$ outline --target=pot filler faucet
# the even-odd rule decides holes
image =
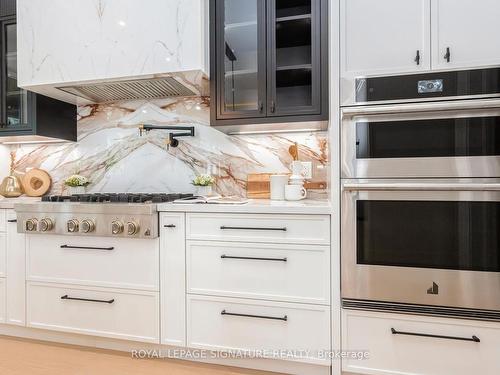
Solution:
[[[195,136],[195,131],[193,126],[189,127],[173,126],[158,126],[145,124],[141,124],[139,127],[140,136],[142,136],[144,132],[148,133],[149,131],[154,130],[171,130],[182,131],[180,132],[173,132],[169,133],[169,138],[167,142],[167,147],[176,147],[179,145],[179,141],[177,137]]]

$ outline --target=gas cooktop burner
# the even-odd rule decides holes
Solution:
[[[104,203],[156,203],[171,202],[178,199],[185,198],[193,196],[193,194],[158,193],[95,193],[91,194],[78,194],[69,196],[57,195],[50,195],[42,197],[42,202],[82,202],[89,203],[87,202]]]

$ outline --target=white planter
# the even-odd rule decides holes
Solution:
[[[203,196],[208,196],[212,195],[212,186],[196,186],[196,195]]]
[[[83,186],[72,187],[68,186],[67,189],[69,195],[81,194],[85,194],[85,187]]]

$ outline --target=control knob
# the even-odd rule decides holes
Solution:
[[[140,228],[138,224],[134,221],[131,221],[127,223],[127,234],[130,235],[134,235],[138,233]]]
[[[84,219],[81,223],[81,232],[85,233],[89,233],[94,231],[95,229],[95,224],[93,220],[89,219]]]
[[[79,231],[79,221],[75,219],[72,219],[67,222],[67,231],[70,233],[75,233]]]
[[[35,231],[37,230],[37,226],[38,222],[37,219],[33,218],[32,219],[28,219],[25,224],[25,229],[30,232]]]
[[[124,225],[121,221],[115,220],[111,222],[111,230],[112,234],[116,235],[122,233],[124,229]]]
[[[54,223],[52,219],[48,218],[44,218],[40,220],[39,227],[40,231],[44,232],[51,231],[54,227]]]

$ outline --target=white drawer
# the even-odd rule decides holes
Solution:
[[[44,236],[44,240],[40,241],[40,235],[27,235],[27,279],[33,281],[53,282],[148,290],[159,291],[159,239],[129,239],[102,237]]]
[[[224,241],[257,242],[311,244],[326,245],[330,243],[330,217],[326,215],[289,215],[267,214],[224,214],[202,213],[188,213],[187,218],[187,238],[195,240],[213,240]]]
[[[397,374],[440,375],[468,375],[472,374],[495,375],[500,373],[499,349],[500,345],[500,324],[496,323],[416,316],[343,310],[343,350],[368,350],[370,359],[361,360],[347,359],[342,360],[343,371],[362,374],[391,375]],[[471,339],[475,336],[481,341],[479,342],[391,333],[393,328],[398,332],[444,336]]]
[[[6,230],[6,210],[4,209],[0,209],[0,232],[5,232]]]
[[[4,233],[0,232],[0,277],[5,277],[6,275],[6,265],[7,241],[7,237],[6,233]]]
[[[29,327],[122,339],[155,343],[159,343],[159,297],[157,292],[143,292],[101,288],[89,288],[67,285],[36,283],[28,282],[27,287],[27,323]],[[96,300],[94,301],[76,300],[83,299]]]
[[[330,246],[303,245],[257,244],[226,242],[187,241],[187,277],[188,293],[259,299],[322,304],[329,304],[330,286]]]
[[[330,348],[330,309],[325,306],[269,302],[219,297],[211,297],[188,295],[187,346],[197,348],[226,351],[235,350],[247,352],[252,355],[254,351],[260,351],[260,354],[270,358],[285,358],[275,352],[281,350],[296,351],[286,353],[290,356],[285,359],[328,365],[331,361],[321,358],[321,353]]]
[[[0,278],[0,323],[4,323],[6,320],[6,282],[5,278]]]

